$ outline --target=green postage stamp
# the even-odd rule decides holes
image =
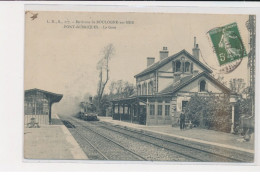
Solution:
[[[239,60],[246,56],[247,56],[247,54],[240,35],[238,28],[237,23],[233,23],[220,27],[218,27],[213,29],[208,32],[211,40],[212,41],[214,50],[217,56],[218,61],[220,65],[221,66],[228,63]]]

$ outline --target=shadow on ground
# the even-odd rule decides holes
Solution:
[[[60,119],[52,118],[52,124],[50,125],[65,125],[63,123]]]

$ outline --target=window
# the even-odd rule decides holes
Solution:
[[[114,113],[117,114],[118,112],[118,105],[115,105],[114,108]]]
[[[142,88],[142,95],[146,95],[147,93],[147,84],[145,83],[143,83]]]
[[[202,80],[200,83],[200,92],[206,91],[206,84],[205,80]]]
[[[165,116],[169,116],[170,114],[170,105],[165,105]]]
[[[120,105],[119,109],[119,113],[122,114],[123,114],[123,106]]]
[[[154,104],[150,104],[150,115],[154,115],[155,108]]]
[[[148,87],[148,94],[151,95],[153,94],[153,82],[149,82]]]
[[[140,95],[141,95],[141,85],[138,85],[137,90],[137,94]]]
[[[182,101],[182,110],[185,111],[185,109],[188,103],[188,101]]]
[[[185,62],[185,72],[190,72],[190,63],[189,62]]]
[[[135,104],[133,107],[133,114],[135,118],[137,115],[137,106]]]
[[[158,114],[156,114],[161,116],[162,114],[162,105],[158,105]]]
[[[128,106],[125,106],[124,110],[124,114],[128,114],[129,113]]]
[[[180,61],[176,61],[176,72],[180,72],[181,70],[181,62]]]

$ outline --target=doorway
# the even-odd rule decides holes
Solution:
[[[139,122],[139,124],[144,125],[146,125],[146,105],[140,105],[139,110],[140,108]]]
[[[188,103],[188,101],[182,101],[182,109],[184,112]]]

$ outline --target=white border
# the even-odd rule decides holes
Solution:
[[[228,14],[257,14],[257,31],[259,31],[260,13],[260,3],[230,2],[136,2],[42,2],[33,2],[0,2],[0,10],[1,14],[0,19],[0,59],[1,63],[0,68],[0,77],[1,85],[0,90],[1,96],[0,115],[2,126],[0,130],[1,143],[0,152],[0,170],[31,171],[124,171],[199,171],[242,171],[240,170],[251,171],[260,170],[260,166],[259,151],[256,152],[256,160],[255,165],[249,164],[207,164],[203,163],[195,164],[172,163],[134,162],[114,162],[104,163],[96,161],[92,163],[80,163],[77,161],[47,161],[23,162],[23,152],[21,148],[23,147],[23,126],[21,128],[23,115],[23,83],[24,29],[24,10],[63,10],[74,11],[131,12],[164,12],[187,13],[208,13],[215,14],[219,13]],[[256,65],[256,76],[259,76],[259,35],[257,36]],[[259,83],[256,79],[256,111],[259,109]],[[259,132],[257,128],[255,133],[256,139],[256,150],[259,150]],[[258,129],[260,123],[257,119],[259,114],[256,112],[256,124]],[[25,9],[23,5],[27,5]]]

